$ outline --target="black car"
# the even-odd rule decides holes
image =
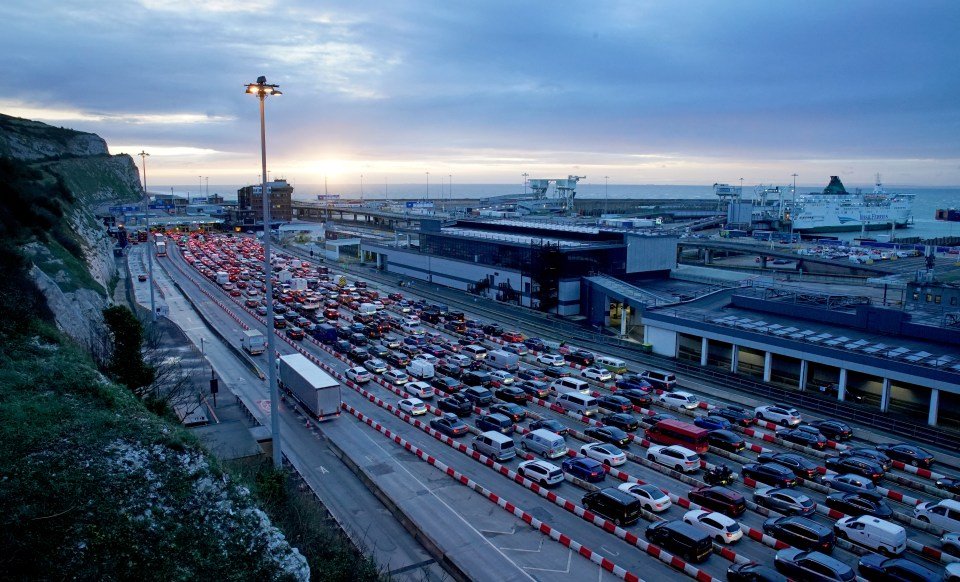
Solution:
[[[778,551],[775,557],[775,566],[778,571],[795,580],[824,582],[829,581],[845,582],[854,580],[856,575],[851,567],[846,564],[823,553],[816,551],[805,551],[795,548],[785,548]]]
[[[392,366],[398,368],[405,368],[411,361],[409,357],[404,354],[396,352],[391,352],[383,358]]]
[[[884,475],[883,467],[868,458],[852,456],[845,457],[829,456],[824,459],[826,468],[841,474],[848,473],[852,473],[866,477],[876,482],[880,481]]]
[[[904,443],[887,443],[875,445],[877,450],[886,454],[894,461],[899,461],[905,464],[929,469],[933,464],[935,459],[933,455],[918,446]]]
[[[603,394],[597,398],[597,403],[599,408],[615,412],[628,412],[633,410],[633,406],[629,399],[615,394]]]
[[[567,367],[563,366],[547,366],[544,370],[545,376],[552,378],[557,378],[566,377],[571,375],[571,369]]]
[[[537,399],[545,399],[549,394],[549,385],[543,382],[534,380],[523,380],[525,381],[515,382],[514,385],[530,396]]]
[[[799,454],[789,453],[778,453],[771,451],[759,453],[758,458],[759,463],[777,463],[787,467],[793,470],[796,476],[808,480],[820,480],[820,475],[817,464],[812,462]]]
[[[352,346],[347,353],[347,356],[352,360],[361,364],[372,357],[364,348],[357,346]]]
[[[621,390],[632,389],[644,392],[650,393],[654,392],[654,387],[646,380],[634,374],[621,376],[615,383],[616,389]]]
[[[754,562],[748,562],[746,563],[735,563],[728,567],[727,572],[727,582],[788,582],[788,578],[776,571],[774,568]]]
[[[737,453],[746,449],[746,442],[740,435],[732,431],[723,429],[709,431],[708,436],[708,440],[709,446],[718,448],[730,452]]]
[[[479,387],[488,387],[492,385],[493,381],[493,377],[487,372],[479,370],[472,370],[463,374],[460,378],[461,382],[468,386]]]
[[[486,334],[499,337],[503,333],[504,329],[500,324],[495,323],[491,323],[482,326],[482,331]]]
[[[566,425],[554,419],[538,419],[530,422],[529,427],[530,430],[544,429],[555,433],[562,436],[567,435],[569,431]]]
[[[438,408],[443,411],[453,413],[460,417],[470,417],[474,409],[473,403],[462,396],[458,394],[454,394],[447,397],[441,398],[437,401]]]
[[[600,420],[604,425],[611,426],[630,432],[638,430],[639,426],[639,421],[632,415],[625,413],[611,413],[603,416]]]
[[[525,409],[517,404],[510,402],[499,402],[490,405],[489,410],[491,414],[496,413],[501,414],[509,418],[514,422],[519,422],[525,418],[526,414]]]
[[[336,351],[342,353],[346,353],[350,351],[354,346],[347,341],[342,339],[334,342],[331,347]]]
[[[717,408],[710,411],[711,414],[723,417],[735,425],[744,426],[749,426],[755,422],[754,413],[743,408],[735,406],[729,405],[722,408]]]
[[[791,429],[781,430],[776,433],[777,437],[785,441],[819,450],[823,450],[827,442],[826,438],[818,432],[816,428],[808,426],[798,426],[797,428]]]
[[[461,394],[476,405],[479,406],[484,406],[490,404],[493,399],[493,393],[489,390],[481,386],[466,386],[461,392]]]
[[[545,343],[542,339],[535,337],[524,339],[523,344],[525,345],[531,350],[542,352],[546,351],[547,347]]]
[[[938,478],[935,483],[937,488],[947,491],[954,494],[960,494],[960,479],[947,477]]]
[[[564,355],[565,360],[574,364],[587,367],[593,365],[595,358],[594,354],[583,350],[575,350],[577,351],[570,352]]]
[[[652,395],[651,391],[637,388],[621,388],[615,393],[629,400],[634,406],[647,407],[652,403]]]
[[[447,394],[454,394],[459,392],[464,387],[463,384],[456,379],[448,376],[435,376],[430,383],[436,389]]]
[[[861,557],[858,564],[858,569],[861,576],[870,582],[898,582],[902,581],[917,582],[939,582],[943,581],[943,575],[917,563],[904,558],[887,558],[871,553]]]
[[[524,367],[513,374],[519,379],[527,381],[543,381],[546,379],[546,375],[543,370],[535,367]]]
[[[641,416],[640,421],[641,425],[646,428],[654,426],[662,420],[675,420],[678,418],[674,415],[669,413],[658,413],[654,414]]]
[[[836,539],[835,532],[828,526],[819,523],[809,518],[800,516],[788,516],[784,517],[771,517],[765,520],[762,527],[764,533],[792,546],[804,550],[815,550],[827,553],[832,552]]]
[[[600,441],[609,443],[621,447],[627,447],[630,443],[629,434],[618,428],[610,426],[602,426],[600,427],[589,427],[583,430],[584,434]]]
[[[513,386],[502,386],[497,388],[494,392],[495,397],[501,400],[512,403],[526,405],[528,401],[526,393],[520,388]]]
[[[451,363],[445,362],[435,365],[435,373],[438,374],[451,377],[458,378],[463,374],[462,369],[458,365]]]
[[[371,357],[376,358],[382,359],[386,357],[391,351],[381,344],[372,344],[366,348]]]
[[[892,459],[884,453],[869,447],[854,447],[839,451],[840,457],[850,457],[852,456],[866,458],[880,465],[885,471],[889,471],[892,467]]]
[[[808,423],[811,426],[818,429],[820,433],[829,439],[836,441],[846,440],[852,438],[853,434],[852,428],[842,421],[826,419],[813,421]]]
[[[749,463],[742,466],[741,474],[745,478],[750,478],[761,483],[777,487],[794,487],[797,483],[793,470],[785,466],[775,463],[759,464],[761,463]]]
[[[440,417],[430,421],[430,427],[450,437],[457,437],[465,435],[469,432],[469,428],[459,418],[457,414],[453,413],[446,413]]]
[[[851,493],[839,492],[830,494],[826,498],[826,505],[830,508],[850,516],[870,515],[874,517],[883,518],[887,518],[892,516],[893,512],[889,505],[883,501],[875,498],[861,496],[856,493]]]

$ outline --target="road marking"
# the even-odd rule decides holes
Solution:
[[[320,467],[319,465],[319,470],[320,470],[322,474],[327,474],[330,472],[327,470],[321,465]]]
[[[538,553],[542,551],[545,536],[541,535],[538,538],[538,546],[536,549],[514,548],[510,548],[501,546],[501,549],[507,551],[512,551],[534,553]]]
[[[540,568],[529,566],[523,568],[526,570],[533,570],[546,572],[550,572],[569,573],[573,554],[572,550],[568,550],[568,555],[566,567],[563,569],[554,569]]]

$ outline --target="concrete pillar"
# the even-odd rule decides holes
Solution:
[[[621,318],[620,333],[620,337],[626,336],[628,313],[628,305],[625,300],[622,306]]]
[[[809,365],[808,361],[804,359],[805,360],[801,360],[799,384],[798,388],[803,392],[806,388],[807,381],[809,370]]]
[[[772,375],[772,352],[766,351],[764,357],[763,382],[770,382]]]
[[[739,346],[735,344],[731,344],[731,359],[730,370],[733,374],[737,373],[739,360]]]
[[[890,387],[890,378],[883,378],[880,408],[880,411],[885,413],[888,412],[889,406],[891,388]]]
[[[704,265],[711,265],[712,263],[712,258],[713,254],[711,249],[704,249]]]
[[[845,401],[845,396],[847,381],[847,374],[848,372],[846,368],[840,368],[840,371],[838,385],[838,401]]]
[[[937,426],[939,399],[939,389],[931,389],[928,417],[928,424],[931,426]]]
[[[701,367],[705,367],[708,365],[709,343],[709,338],[703,337],[701,341],[701,354],[700,363]]]

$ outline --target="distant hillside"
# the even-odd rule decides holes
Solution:
[[[129,155],[109,156],[105,142],[98,136],[0,115],[0,314],[0,460],[0,567],[4,580],[167,580],[306,581],[311,574],[307,562],[258,506],[251,490],[234,481],[216,460],[210,459],[189,432],[152,410],[165,410],[155,397],[167,388],[151,374],[147,386],[121,385],[112,358],[125,338],[137,357],[142,351],[141,335],[128,333],[141,324],[130,314],[126,328],[105,327],[103,310],[111,305],[119,275],[112,240],[94,215],[98,207],[140,199],[138,170]],[[158,361],[173,360],[155,352]]]

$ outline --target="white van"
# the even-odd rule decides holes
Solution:
[[[499,461],[503,461],[508,460],[516,456],[516,447],[512,438],[496,431],[485,431],[476,437],[472,445],[473,450]]]
[[[523,450],[538,454],[546,458],[557,458],[565,456],[568,450],[565,440],[561,435],[545,429],[536,429],[523,435],[520,445]]]
[[[876,551],[886,556],[900,555],[907,549],[907,534],[903,527],[885,520],[870,516],[863,515],[858,517],[844,517],[836,521],[834,525],[834,531],[839,538],[848,540]]]
[[[550,391],[556,394],[559,394],[564,392],[575,391],[585,395],[589,395],[591,391],[590,385],[586,380],[570,377],[561,377],[550,384]]]
[[[481,360],[487,358],[487,350],[483,346],[475,344],[465,346],[461,349],[461,353],[475,360]]]
[[[363,315],[371,315],[375,314],[377,310],[375,305],[372,303],[362,303],[359,308],[358,312]]]
[[[435,369],[433,364],[423,359],[413,359],[405,368],[407,373],[422,380],[427,379],[432,379],[435,375]]]
[[[564,392],[557,397],[556,404],[566,411],[576,413],[585,416],[591,416],[598,413],[599,409],[597,400],[595,397],[583,394],[579,392]]]
[[[608,356],[599,355],[595,357],[595,365],[604,368],[614,374],[625,374],[627,370],[625,361],[620,359]]]
[[[490,366],[494,368],[511,372],[519,370],[519,355],[501,350],[492,350],[487,353],[486,363]]]

